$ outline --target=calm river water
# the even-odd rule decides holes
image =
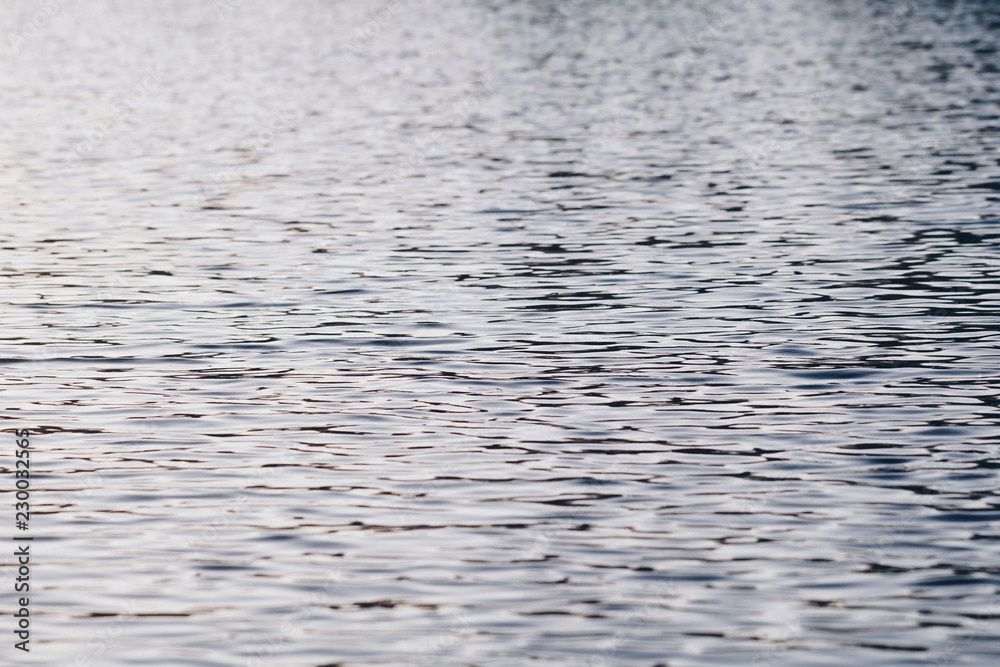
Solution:
[[[14,428],[32,431],[31,655],[13,649],[14,556],[2,560],[4,664],[136,666],[692,666],[995,665],[1000,657],[1000,292],[1000,5],[982,0],[767,0],[701,1],[575,0],[41,2],[14,0],[3,5],[0,164],[4,469],[13,469]],[[14,536],[14,476],[7,473],[2,492]]]

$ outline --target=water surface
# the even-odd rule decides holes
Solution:
[[[318,667],[322,665],[644,665],[695,666],[992,665],[1000,654],[1000,483],[997,478],[1000,131],[999,16],[994,2],[739,1],[734,3],[546,1],[132,3],[104,0],[68,4],[16,52],[6,49],[0,84],[6,119],[0,149],[5,428],[31,428],[35,450],[32,664]],[[5,6],[5,33],[20,30],[38,3]],[[9,592],[14,574],[9,556],[2,577]],[[2,464],[12,468],[13,435]]]

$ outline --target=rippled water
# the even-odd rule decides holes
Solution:
[[[28,38],[11,40],[44,2],[4,4],[1,152],[4,426],[34,433],[32,655],[3,646],[4,660],[50,665],[481,665],[993,665],[1000,655],[1000,482],[998,478],[1000,199],[1000,11],[994,1],[752,0],[727,3],[554,0],[139,2],[68,2]],[[10,600],[14,559],[6,557],[2,585]],[[13,468],[11,434],[2,465]],[[13,520],[12,481],[4,494]]]

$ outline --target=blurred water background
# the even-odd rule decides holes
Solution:
[[[702,666],[994,665],[1000,653],[1000,500],[998,496],[1000,199],[1000,7],[986,0],[735,0],[730,2],[650,0],[239,1],[6,1],[0,43],[0,187],[4,429],[31,429],[34,451],[32,655],[2,647],[7,664],[136,666],[586,665]],[[5,556],[0,581],[10,601],[15,559]],[[13,468],[13,434],[0,463]],[[3,487],[13,520],[13,481]]]

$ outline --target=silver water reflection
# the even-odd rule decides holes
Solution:
[[[991,665],[1000,653],[998,585],[998,246],[1000,22],[995,2],[738,0],[729,3],[622,0],[373,2],[231,0],[167,2],[64,2],[32,31],[24,27],[48,2],[4,5],[2,178],[4,415],[8,428],[31,428],[37,472],[33,658],[46,665],[755,665]],[[2,465],[12,468],[13,435]]]

